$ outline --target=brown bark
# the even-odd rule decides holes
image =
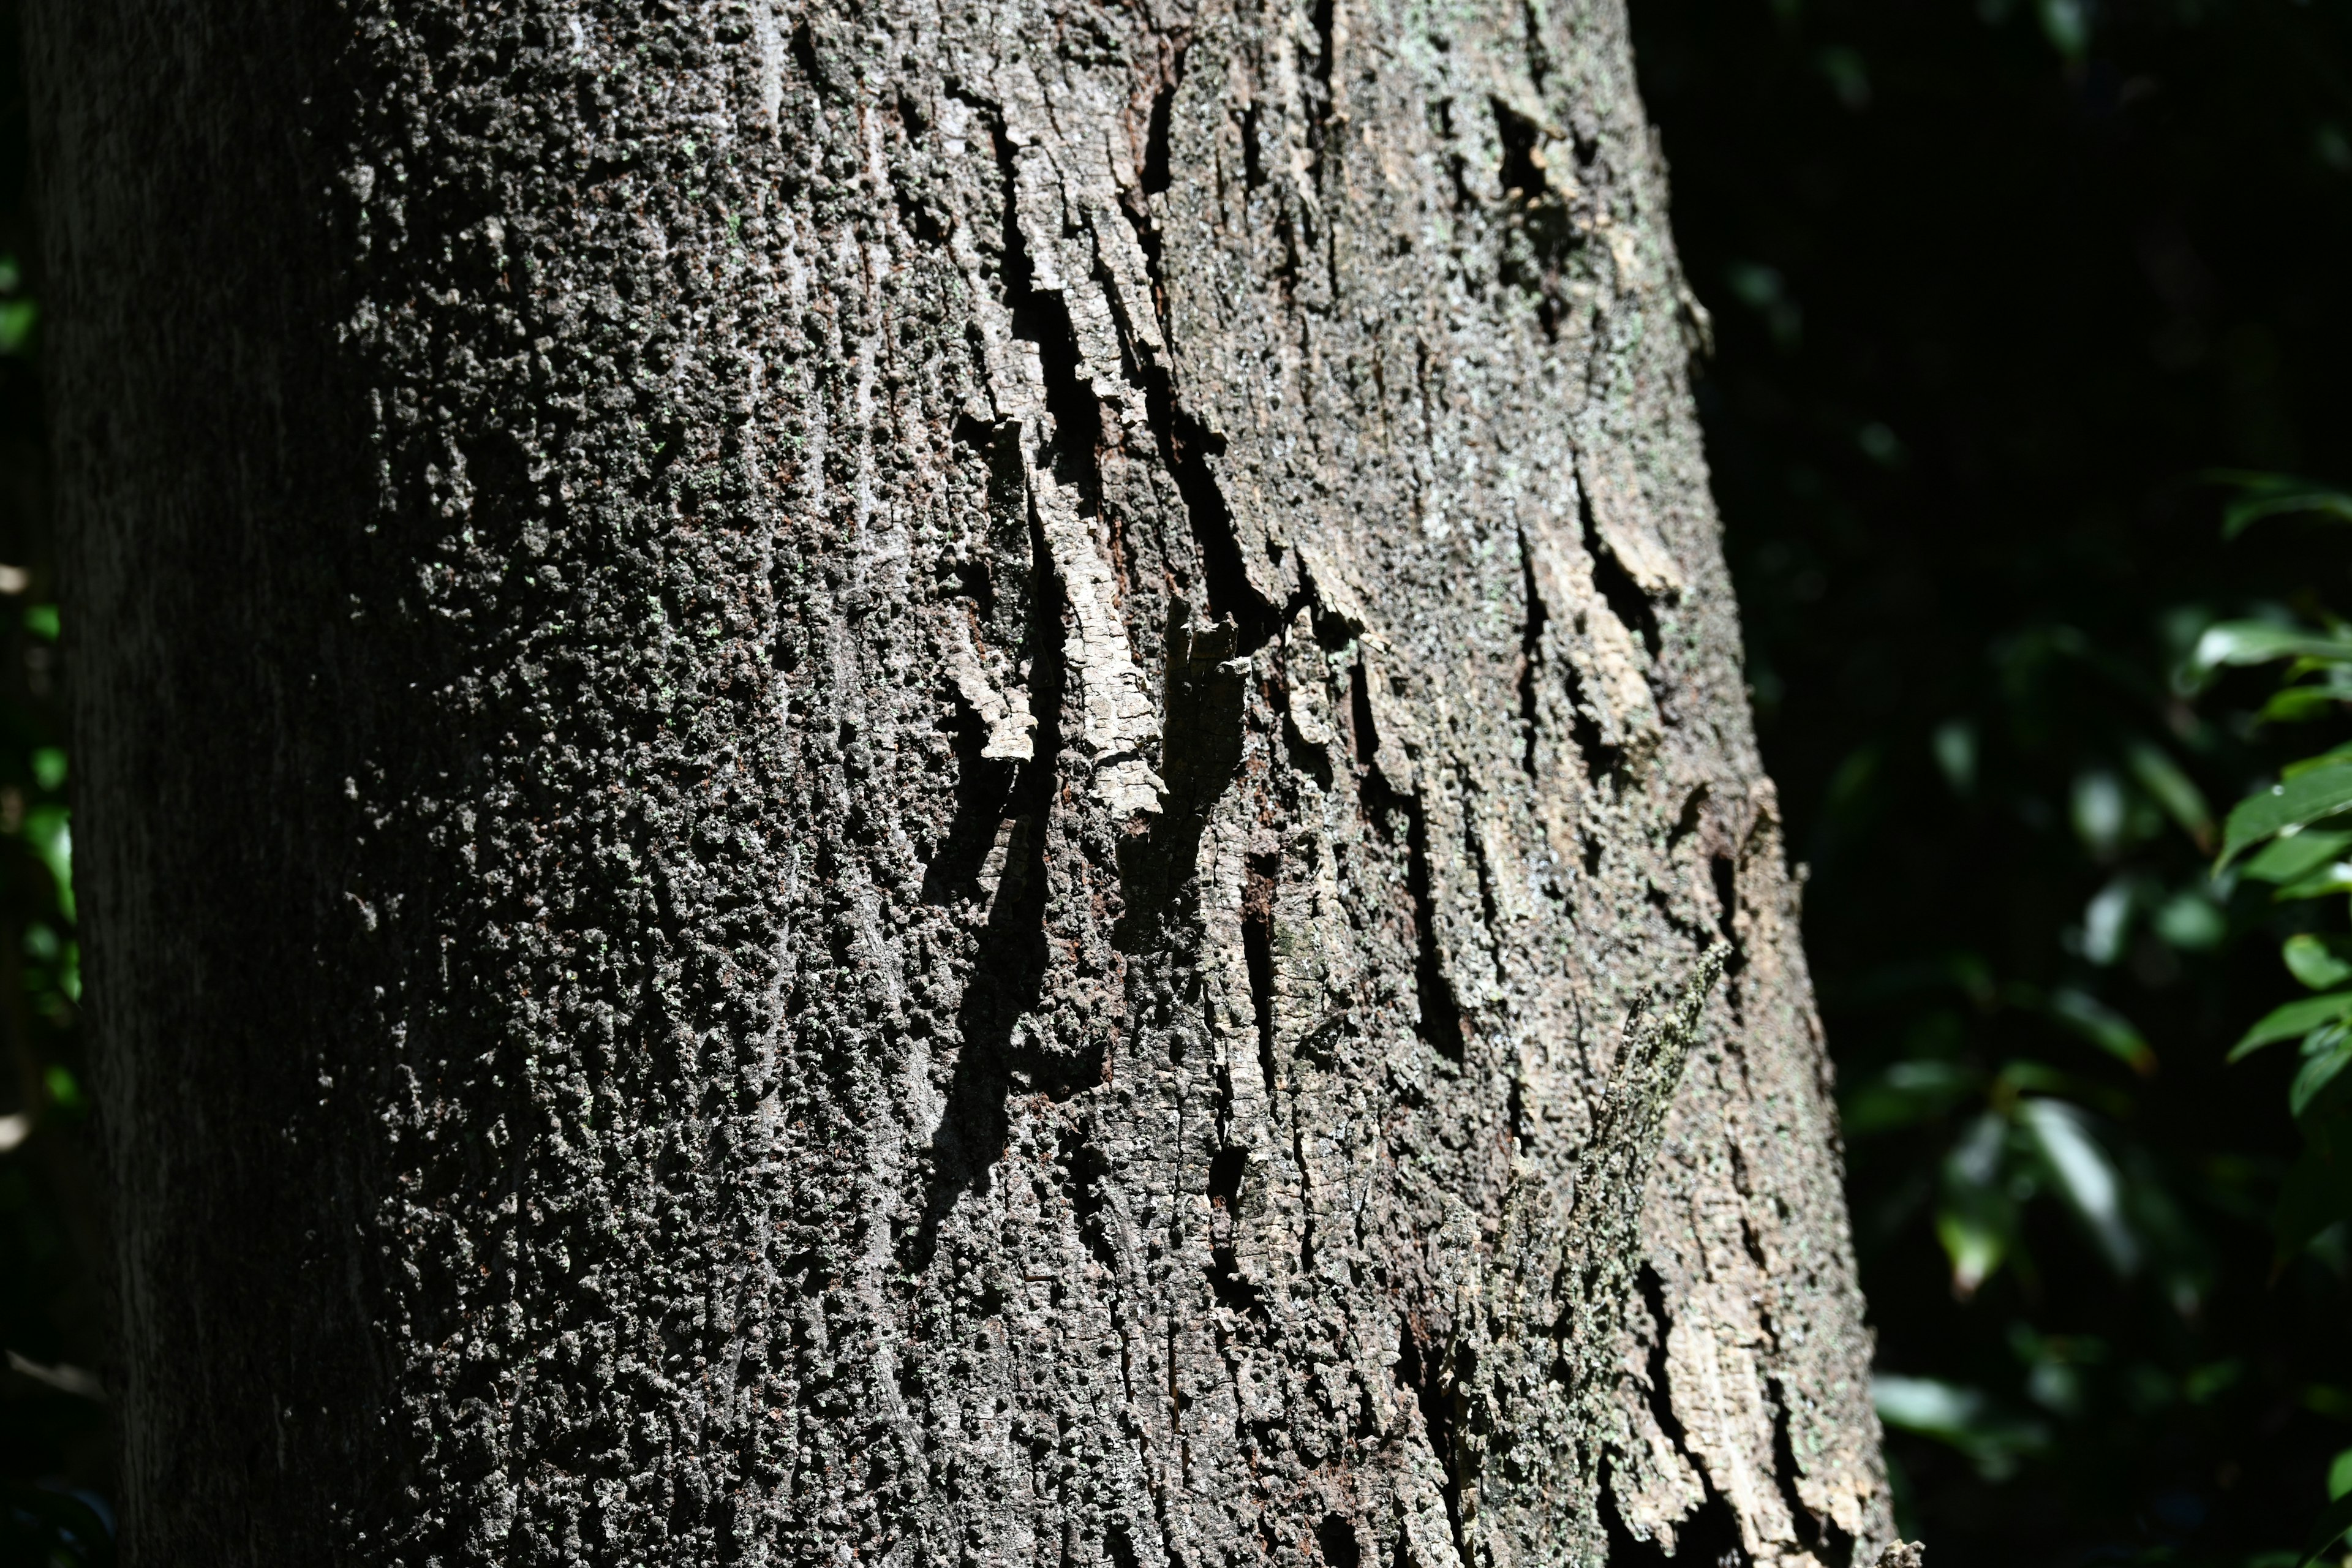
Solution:
[[[1891,1537],[1822,1053],[1685,377],[1702,317],[1679,280],[1617,0],[1428,10],[1381,0],[782,5],[761,0],[373,0],[344,5],[46,0],[32,22],[77,695],[91,1012],[117,1195],[129,1543],[136,1562],[1509,1564],[1871,1561]]]

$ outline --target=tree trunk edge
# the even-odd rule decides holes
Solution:
[[[31,17],[75,677],[92,1016],[116,1192],[131,1560],[814,1561],[839,1546],[975,1560],[1591,1563],[1713,1538],[1757,1561],[1918,1563],[1892,1535],[1827,1077],[1685,374],[1701,320],[1677,269],[1617,3],[1432,16],[1377,5],[772,11],[763,0],[617,10],[594,4],[136,6],[56,2]],[[1721,1004],[1653,1020],[1643,996],[1725,963]],[[238,825],[226,852],[153,816]]]

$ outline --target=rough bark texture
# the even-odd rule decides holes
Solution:
[[[1867,1563],[1891,1538],[1824,1063],[1685,378],[1701,318],[1679,281],[1618,0],[41,0],[32,23],[77,696],[88,963],[116,1190],[129,1543],[139,1563],[1582,1565],[1649,1560]]]

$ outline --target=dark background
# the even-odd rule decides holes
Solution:
[[[103,1300],[98,1282],[101,1224],[77,1024],[79,995],[69,891],[68,764],[63,728],[59,630],[44,493],[44,435],[38,380],[37,247],[29,200],[26,112],[16,0],[0,0],[0,1113],[27,1117],[32,1132],[0,1155],[0,1564],[63,1568],[108,1560],[110,1437],[101,1392]]]
[[[2283,1265],[2273,1257],[2268,1207],[2296,1140],[2284,1103],[2289,1056],[2224,1068],[2223,1052],[2255,1016],[2295,993],[2274,945],[2288,928],[2342,929],[2339,902],[2279,908],[2258,885],[2217,897],[2197,842],[2148,783],[2150,751],[2191,780],[2216,817],[2275,762],[2344,738],[2334,719],[2283,734],[2250,721],[2268,681],[2247,675],[2199,693],[2178,667],[2206,620],[2282,604],[2311,615],[2346,596],[2344,544],[2319,526],[2280,522],[2223,544],[2210,467],[2281,469],[2349,480],[2347,220],[2352,218],[2352,13],[2340,4],[2248,0],[2033,5],[2028,0],[1631,0],[1643,90],[1670,160],[1677,243],[1717,335],[1698,391],[1738,587],[1764,753],[1790,815],[1791,854],[1811,866],[1805,930],[1846,1110],[1851,1205],[1883,1372],[1945,1384],[1943,1413],[1887,1406],[1902,1516],[1940,1564],[2242,1561],[2300,1543],[2351,1433],[2343,1236]],[[2122,1182],[2131,1268],[2118,1268],[2064,1201],[2019,1120],[2033,1093],[2075,1105]],[[2013,1237],[2004,1265],[1963,1300],[1937,1221],[1989,1208]],[[2067,1015],[2066,993],[2098,1004],[2146,1041],[2140,1071]],[[1990,1180],[1967,1172],[1973,1134]]]
[[[1880,1341],[1901,1520],[1941,1567],[2092,1563],[2288,1563],[2352,1434],[2346,1237],[2276,1258],[2268,1210],[2296,1140],[2283,1100],[2291,1060],[2221,1061],[2249,1020],[2294,993],[2274,946],[2287,930],[2343,928],[2343,911],[2210,881],[2197,830],[2280,761],[2344,737],[2337,719],[2284,735],[2252,720],[2265,686],[2250,675],[2200,690],[2179,664],[2212,616],[2287,607],[2309,617],[2347,598],[2345,544],[2320,526],[2284,522],[2223,545],[2213,467],[2291,470],[2348,481],[2347,226],[2352,213],[2352,16],[2340,1],[1631,0],[1644,90],[1672,166],[1677,241],[1717,339],[1697,384],[1748,636],[1759,729],[1809,881],[1806,931],[1845,1106],[1856,1242]],[[0,0],[0,1110],[32,1117],[33,1133],[0,1158],[0,1563],[101,1560],[108,1481],[90,1173],[78,1044],[54,591],[43,503],[35,266],[14,4]],[[2035,1129],[2034,1105],[2061,1104],[2117,1182],[2119,1208],[2099,1219],[2069,1201]],[[1990,1237],[1996,1266],[1956,1283],[1954,1247]]]

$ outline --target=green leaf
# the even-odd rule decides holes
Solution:
[[[2056,1100],[2034,1099],[2022,1102],[2019,1120],[2034,1141],[2063,1195],[2119,1276],[2134,1274],[2140,1261],[2140,1244],[2123,1213],[2121,1179],[2106,1153],[2092,1136],[2082,1111]]]
[[[1953,1290],[1965,1300],[2000,1268],[2006,1257],[2010,1242],[2007,1227],[1989,1221],[1987,1215],[1948,1204],[1938,1210],[1936,1223],[1937,1236],[1951,1264]]]
[[[2299,1401],[2303,1407],[2333,1420],[2352,1421],[2352,1394],[2334,1385],[2315,1383],[2305,1385]]]
[[[2273,900],[2282,902],[2310,900],[2352,891],[2352,860],[2339,860],[2331,863],[2312,875],[2274,891]]]
[[[2335,747],[2313,756],[2287,763],[2281,769],[2282,779],[2292,779],[2314,770],[2352,762],[2352,742]]]
[[[26,844],[50,872],[57,889],[60,912],[68,920],[75,918],[71,877],[71,843],[68,809],[61,805],[44,805],[26,812],[22,830]]]
[[[22,623],[28,634],[43,641],[54,642],[58,640],[60,629],[58,607],[53,604],[37,604],[26,606]]]
[[[2295,1257],[2315,1237],[2352,1215],[2352,1113],[2346,1110],[2337,1097],[2330,1097],[2301,1123],[2305,1146],[2283,1183],[2273,1222],[2280,1258]]]
[[[2230,813],[2219,865],[2225,866],[2250,846],[2283,833],[2290,834],[2352,805],[2352,765],[2337,764],[2284,780],[2243,800]]]
[[[70,1112],[78,1112],[87,1108],[87,1101],[79,1082],[68,1069],[60,1065],[52,1064],[44,1070],[43,1084],[52,1103],[61,1110]]]
[[[2284,474],[2245,470],[2211,470],[2206,478],[2238,489],[2241,494],[2224,507],[2222,533],[2225,538],[2233,538],[2254,521],[2275,516],[2312,513],[2352,521],[2352,496],[2319,482]]]
[[[2005,1412],[1980,1390],[1940,1380],[1880,1373],[1873,1377],[1872,1396],[1879,1417],[1886,1426],[1943,1441],[1969,1455],[1987,1475],[1996,1478],[2013,1472],[2018,1458],[2044,1450],[2049,1441],[2049,1431],[2042,1423]]]
[[[2228,936],[2228,922],[2224,911],[2203,891],[2191,889],[2176,893],[2157,910],[2150,923],[2158,935],[2174,947],[2187,951],[2204,952],[2217,948]]]
[[[2352,989],[2286,1003],[2261,1019],[2233,1046],[2226,1059],[2233,1064],[2266,1045],[2309,1033],[2314,1029],[2352,1015]]]
[[[2213,824],[2206,800],[2194,782],[2158,747],[2140,740],[2126,748],[2126,761],[2137,781],[2198,845],[2200,850],[2209,849]]]
[[[2079,63],[2086,53],[2091,33],[2090,16],[2084,0],[2036,0],[2035,9],[2045,37],[2054,50],[2071,66]]]
[[[2084,910],[2082,928],[2082,952],[2093,963],[2104,966],[2115,963],[2122,954],[2132,920],[2147,897],[2147,879],[2128,871],[2114,879],[2089,900]]]
[[[2182,1390],[2184,1396],[2192,1405],[2208,1405],[2242,1382],[2244,1374],[2244,1363],[2235,1358],[2229,1358],[2222,1361],[2204,1363],[2191,1369],[2183,1378]]]
[[[2352,1062],[2352,1040],[2341,1040],[2306,1060],[2291,1085],[2289,1097],[2291,1112],[2300,1121],[2314,1101]]]
[[[2118,777],[2107,769],[2091,769],[2076,776],[2071,796],[2071,815],[2074,826],[2087,849],[2103,858],[2112,854],[2120,843],[2128,822],[2130,801]]]
[[[2329,938],[2305,932],[2290,937],[2282,946],[2282,958],[2293,976],[2308,989],[2321,992],[2352,979],[2352,961],[2345,957],[2346,941],[2342,938]]]
[[[1965,719],[1953,719],[1938,726],[1931,737],[1932,751],[1938,767],[1955,794],[1966,799],[1973,791],[1978,773],[1979,745],[1975,727]]]
[[[14,355],[23,351],[29,341],[39,318],[38,305],[36,300],[20,299],[0,301],[0,354]]]
[[[2333,1548],[2352,1528],[2352,1495],[2336,1499],[2319,1515],[2307,1537],[2301,1568],[2306,1568]]]
[[[2272,695],[2258,711],[2258,717],[2264,721],[2280,723],[2302,722],[2325,714],[2343,699],[2338,693],[2324,686],[2296,686],[2284,689]]]
[[[2003,1156],[2008,1142],[2008,1124],[1998,1112],[1987,1111],[1974,1120],[1945,1156],[1943,1173],[1943,1194],[1936,1222],[1937,1233],[1951,1264],[1953,1291],[1965,1300],[2002,1265],[2016,1231],[2016,1207],[2004,1181]]]
[[[2224,538],[2233,537],[2256,521],[2276,516],[2305,514],[2317,514],[2352,520],[2352,498],[2338,490],[2315,489],[2303,491],[2244,499],[2227,507],[2224,516]]]
[[[2052,994],[2047,1005],[2050,1014],[2082,1037],[2143,1075],[2153,1070],[2158,1063],[2151,1047],[2128,1019],[2082,990],[2064,986]]]
[[[2218,622],[2202,632],[2190,656],[2190,667],[2198,675],[2208,675],[2218,668],[2252,666],[2290,658],[2309,658],[2329,663],[2352,659],[2352,639],[2324,636],[2303,626],[2255,620]]]
[[[2270,843],[2246,862],[2245,876],[2275,883],[2292,883],[2352,846],[2352,831],[2307,830]]]

